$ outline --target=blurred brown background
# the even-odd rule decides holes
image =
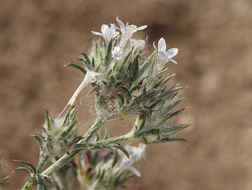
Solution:
[[[186,110],[180,119],[193,125],[179,136],[187,137],[188,143],[177,142],[150,146],[147,151],[147,159],[137,165],[142,174],[142,178],[133,178],[127,185],[126,189],[151,190],[252,190],[252,79],[252,2],[248,0],[137,0],[30,0],[1,0],[0,8],[0,154],[6,167],[3,175],[11,174],[9,182],[4,188],[9,190],[18,189],[24,183],[25,174],[13,171],[18,165],[11,160],[16,159],[27,160],[35,164],[38,156],[38,147],[30,134],[36,134],[41,128],[44,118],[44,112],[46,108],[53,114],[58,114],[82,79],[82,74],[70,68],[62,67],[67,63],[72,62],[78,57],[81,50],[87,50],[90,46],[92,38],[91,30],[100,31],[101,24],[114,23],[116,15],[123,20],[138,25],[148,24],[149,28],[139,35],[148,36],[150,48],[153,42],[164,36],[169,48],[179,47],[179,55],[174,59],[179,62],[178,66],[170,63],[169,73],[176,73],[176,82],[191,86],[182,93]],[[78,118],[81,123],[80,130],[85,131],[95,116],[90,109],[93,100],[91,95],[86,95],[87,89],[78,100]],[[116,132],[120,132],[117,124],[123,122],[125,131],[131,126],[133,119],[115,122],[114,126]]]

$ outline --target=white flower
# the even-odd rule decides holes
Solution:
[[[64,108],[58,116],[57,118],[59,118],[64,112],[69,105],[73,105],[76,99],[79,94],[83,89],[86,86],[90,83],[92,83],[96,82],[99,76],[101,76],[101,74],[99,73],[94,72],[89,70],[87,70],[85,77],[79,86],[70,99]]]
[[[121,60],[123,56],[123,52],[121,48],[118,46],[114,47],[114,49],[112,51],[112,58],[116,60],[116,61],[120,61]]]
[[[74,93],[70,100],[69,99],[68,105],[73,105],[78,95],[82,90],[82,89],[90,83],[92,83],[96,82],[97,78],[97,77],[101,75],[100,73],[92,72],[94,71],[87,70],[87,72],[85,76],[85,77],[82,82]]]
[[[101,34],[100,32],[96,32],[92,31],[91,32],[96,35],[103,36],[104,39],[107,45],[111,40],[112,38],[116,37],[119,33],[120,32],[117,32],[114,24],[111,24],[110,27],[107,25],[103,24],[101,27]]]
[[[174,60],[172,58],[177,55],[178,51],[178,49],[177,48],[173,48],[166,51],[166,43],[164,39],[165,38],[161,38],[158,43],[158,48],[156,48],[155,44],[153,44],[154,48],[157,49],[158,53],[158,56],[157,61],[161,68],[162,67],[166,64],[166,63],[170,61],[174,63],[175,64],[176,64],[178,63]]]
[[[140,50],[144,49],[145,45],[145,41],[143,40],[138,40],[132,39],[129,41],[133,42],[133,45],[136,50],[138,48]]]
[[[121,161],[120,168],[123,170],[129,170],[133,173],[139,177],[141,176],[140,172],[135,168],[132,165],[139,160],[145,157],[145,153],[146,145],[144,144],[139,144],[139,146],[137,147],[128,145],[127,144],[125,148],[128,152],[130,156],[130,158],[127,157],[124,153],[120,152],[119,153],[122,159]]]
[[[148,26],[146,25],[138,27],[135,25],[129,25],[128,23],[124,24],[118,17],[116,18],[118,25],[119,25],[122,36],[121,39],[121,43],[124,43],[125,42],[132,37],[133,34],[138,31],[141,30],[145,29]]]

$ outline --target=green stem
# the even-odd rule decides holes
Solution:
[[[46,169],[41,175],[49,175],[55,171],[59,169],[63,166],[70,160],[74,157],[74,155],[78,153],[80,151],[78,150],[74,150],[67,153],[65,154],[59,159]],[[95,122],[91,127],[86,133],[83,137],[77,144],[81,144],[87,142],[93,135],[104,123],[101,119],[97,118]]]
[[[37,168],[37,171],[39,174],[42,169],[43,169],[47,162],[49,158],[49,156],[41,155],[40,156],[40,157]]]
[[[98,141],[91,145],[97,146],[104,145],[105,145],[113,143],[117,143],[119,142],[133,140],[134,138],[133,134],[131,132],[129,133],[128,133],[124,135],[118,137],[112,138],[107,139]]]
[[[80,150],[74,150],[67,153],[65,154],[59,159],[50,166],[45,170],[40,174],[42,175],[49,175],[55,171],[61,168],[62,167],[76,155],[79,151]],[[104,123],[105,122],[100,119],[101,118],[97,118],[95,122],[85,134],[83,137],[77,144],[81,144],[87,142],[93,135]],[[23,186],[22,190],[30,190],[37,184],[33,183],[35,182],[27,181],[25,185]]]

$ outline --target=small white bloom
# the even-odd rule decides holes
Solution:
[[[139,144],[139,146],[137,147],[128,145],[127,144],[125,148],[128,152],[130,156],[130,158],[127,158],[127,157],[124,153],[120,152],[119,153],[122,159],[121,161],[120,168],[124,170],[129,170],[133,173],[139,177],[141,176],[140,172],[135,168],[132,165],[139,160],[145,157],[145,153],[146,145],[144,144]]]
[[[132,39],[129,41],[133,42],[133,45],[136,50],[138,48],[140,50],[144,49],[145,45],[145,41],[143,40],[138,40]]]
[[[125,42],[132,37],[133,34],[138,31],[141,30],[145,29],[148,26],[146,25],[138,27],[135,25],[129,25],[128,23],[124,24],[118,17],[116,18],[118,25],[119,25],[122,36],[121,39],[121,43],[124,43]]]
[[[118,46],[114,47],[114,49],[112,51],[112,58],[116,60],[116,61],[120,61],[121,60],[123,56],[123,52],[121,48]]]
[[[101,34],[100,32],[96,32],[92,31],[91,32],[96,35],[103,36],[104,39],[107,45],[111,40],[112,38],[116,37],[119,33],[120,32],[117,32],[114,24],[111,24],[110,27],[107,25],[103,24],[101,27]]]
[[[96,82],[97,78],[97,77],[101,75],[100,73],[92,72],[94,71],[87,70],[87,72],[85,76],[85,77],[82,82],[77,89],[71,98],[68,103],[68,105],[73,105],[78,95],[82,90],[82,89],[90,83],[92,83]]]
[[[170,62],[168,61],[175,63],[173,64],[177,64],[178,63],[174,60],[172,58],[177,55],[178,51],[178,49],[177,48],[173,48],[166,51],[166,43],[164,39],[165,38],[161,38],[158,43],[158,48],[156,48],[155,44],[153,44],[154,48],[157,49],[158,53],[158,56],[157,61],[161,68],[162,67],[168,62]]]
[[[64,108],[58,116],[57,118],[59,118],[64,112],[69,105],[73,105],[76,99],[79,94],[83,89],[86,86],[90,83],[92,83],[96,82],[99,76],[101,76],[101,74],[99,73],[94,72],[89,70],[87,70],[85,77],[79,86],[70,99]]]

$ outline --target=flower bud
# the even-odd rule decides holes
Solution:
[[[74,106],[70,108],[70,109],[65,116],[58,118],[54,118],[47,113],[49,112],[46,112],[46,120],[43,127],[42,137],[43,141],[42,146],[42,150],[46,152],[48,156],[52,157],[56,156],[60,156],[65,153],[72,144],[76,139],[77,135],[77,127],[75,117],[75,108]]]

